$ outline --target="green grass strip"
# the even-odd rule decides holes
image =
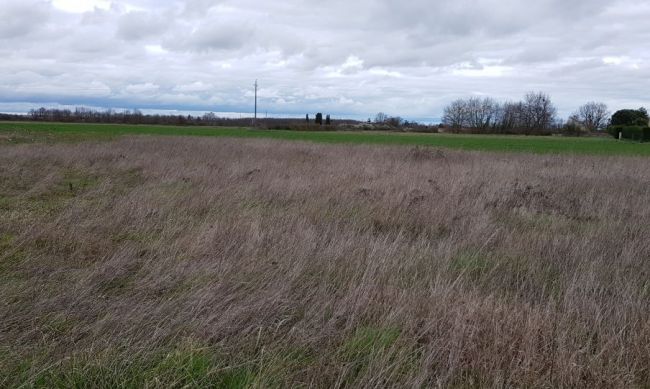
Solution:
[[[650,145],[607,138],[583,138],[527,136],[406,133],[313,131],[263,130],[244,128],[147,125],[96,124],[72,124],[64,123],[0,122],[0,134],[11,134],[17,139],[16,144],[31,140],[48,142],[110,139],[125,135],[199,136],[247,138],[267,138],[271,139],[328,143],[394,145],[431,146],[455,149],[500,152],[551,154],[604,155],[615,156],[650,156]],[[0,144],[11,143],[11,139],[0,139]]]

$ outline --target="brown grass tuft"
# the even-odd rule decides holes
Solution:
[[[629,387],[650,385],[650,159],[508,155],[394,147],[331,146],[258,140],[132,137],[108,143],[0,146],[0,386],[96,384],[110,385],[333,386],[410,386]]]

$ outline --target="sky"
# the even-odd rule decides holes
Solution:
[[[18,112],[45,105],[82,106],[187,111],[249,112],[253,111],[253,83],[259,79],[259,112],[295,114],[322,112],[341,117],[373,117],[378,111],[407,118],[440,118],[445,105],[457,98],[489,96],[502,100],[519,100],[529,90],[549,93],[560,114],[565,117],[589,100],[607,103],[610,109],[650,107],[650,1],[628,0],[295,0],[274,1],[250,0],[0,0],[0,112]]]

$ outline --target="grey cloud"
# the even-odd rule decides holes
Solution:
[[[649,30],[650,4],[636,0],[538,0],[458,0],[424,1],[370,0],[346,1],[288,0],[279,2],[252,0],[113,0],[111,6],[76,15],[56,8],[52,2],[28,0],[5,0],[0,8],[0,17],[8,23],[0,24],[0,100],[74,99],[81,104],[100,98],[118,106],[132,104],[204,108],[209,110],[250,109],[250,86],[256,77],[264,87],[260,102],[264,110],[297,112],[319,109],[334,113],[371,115],[378,110],[405,116],[438,116],[447,101],[472,94],[487,94],[503,99],[517,99],[530,88],[548,91],[567,113],[586,100],[603,100],[612,107],[647,104],[650,67]]]
[[[223,0],[187,0],[179,3],[182,3],[182,14],[186,16],[193,17],[197,17],[204,16],[209,10],[227,2]]]
[[[177,51],[192,51],[201,52],[217,50],[232,50],[239,49],[251,42],[255,32],[253,27],[244,23],[225,21],[217,21],[213,23],[203,23],[197,27],[189,26],[180,29],[177,34],[166,37],[164,43],[166,48]]]
[[[15,38],[24,36],[40,28],[43,24],[47,22],[49,18],[49,3],[42,1],[23,1],[7,0],[0,8],[0,39]]]
[[[118,37],[127,40],[139,40],[154,36],[160,35],[169,28],[173,21],[168,18],[163,18],[144,11],[132,11],[120,16],[118,21],[117,32]]]

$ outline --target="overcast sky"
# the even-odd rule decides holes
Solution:
[[[440,117],[443,107],[455,98],[486,94],[504,100],[520,99],[529,90],[548,91],[563,117],[588,100],[602,101],[614,108],[650,106],[650,1],[630,0],[295,0],[126,0],[0,0],[0,111],[10,111],[47,103],[107,107],[252,112],[252,84],[257,77],[260,84],[260,111],[287,113],[325,112],[340,116],[372,116],[379,111],[410,118]]]

